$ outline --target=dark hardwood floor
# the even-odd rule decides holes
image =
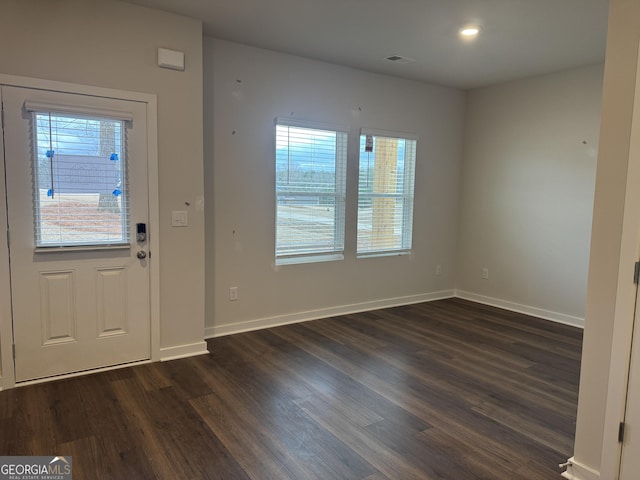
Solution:
[[[541,480],[560,478],[558,464],[572,455],[582,334],[581,330],[457,299],[441,301],[343,316],[209,340],[210,355],[133,367],[30,386],[0,392],[0,455],[72,455],[75,479],[360,479],[379,480],[440,479]]]

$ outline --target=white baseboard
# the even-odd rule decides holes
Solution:
[[[455,297],[454,289],[430,293],[394,298],[321,309],[279,316],[269,317],[226,325],[209,327],[205,328],[205,338],[211,338],[273,327],[342,315],[398,306],[407,305]]]
[[[455,296],[459,298],[508,310],[529,315],[563,324],[581,328],[584,328],[584,318],[576,317],[560,313],[550,311],[531,306],[523,305],[507,301],[460,290],[455,290]]]
[[[455,297],[512,311],[525,314],[576,327],[584,328],[584,319],[560,313],[507,301],[460,290],[447,290],[425,294],[414,295],[321,309],[304,312],[264,318],[220,326],[205,327],[205,339],[268,328],[337,316],[379,309],[425,302]]]
[[[567,470],[562,473],[562,477],[571,480],[599,480],[600,476],[599,472],[591,468],[581,464],[572,457],[568,461]]]
[[[168,361],[183,358],[204,354],[208,354],[207,345],[205,341],[190,344],[177,346],[160,349],[160,361]]]

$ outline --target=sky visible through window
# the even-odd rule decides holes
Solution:
[[[38,158],[45,156],[47,151],[51,149],[62,151],[68,155],[89,155],[96,156],[101,154],[101,125],[105,121],[86,117],[69,116],[60,114],[36,113],[37,123],[37,150]],[[111,143],[116,152],[120,150],[121,138],[121,129],[114,129]]]
[[[279,192],[286,192],[293,193],[297,192],[314,191],[335,192],[336,144],[336,132],[279,125],[276,129],[276,173]]]

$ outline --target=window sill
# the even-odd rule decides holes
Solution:
[[[359,259],[377,257],[381,257],[402,256],[411,255],[411,250],[405,250],[403,251],[395,251],[377,252],[365,253],[357,254],[356,258]]]
[[[78,245],[56,246],[39,246],[34,249],[34,253],[58,253],[63,252],[86,251],[118,250],[128,250],[132,248],[127,242],[126,244],[116,244],[94,245]]]
[[[313,255],[292,257],[276,258],[275,264],[276,266],[301,264],[314,263],[335,261],[339,261],[344,259],[344,254],[327,254],[325,255]]]

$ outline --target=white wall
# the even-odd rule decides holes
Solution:
[[[583,321],[599,127],[603,65],[596,65],[469,91],[467,99],[464,152],[461,187],[460,228],[456,285],[462,296],[570,323],[581,325]],[[482,279],[482,268],[489,268],[489,279]]]
[[[156,94],[158,103],[160,226],[160,292],[160,344],[165,356],[186,351],[178,347],[187,345],[186,350],[201,349],[204,324],[204,217],[202,210],[203,180],[202,141],[202,22],[162,12],[115,1],[52,0],[3,0],[0,4],[0,73]],[[157,68],[157,47],[171,48],[186,52],[186,72],[180,72]],[[171,210],[188,210],[190,223],[188,228],[170,228]]]
[[[288,321],[299,320],[352,310],[425,299],[453,293],[461,147],[465,95],[461,91],[383,76],[218,40],[206,38],[204,50],[205,82],[206,195],[209,208],[207,212],[207,335],[214,335]],[[280,116],[340,124],[351,127],[349,151],[346,238],[346,252],[344,261],[274,267],[275,203],[274,119]],[[405,256],[355,259],[355,239],[357,180],[357,138],[361,127],[418,133],[419,137],[417,159],[413,254]],[[229,286],[238,286],[240,300],[233,302],[228,301]],[[435,267],[442,264],[443,275],[435,276]]]

